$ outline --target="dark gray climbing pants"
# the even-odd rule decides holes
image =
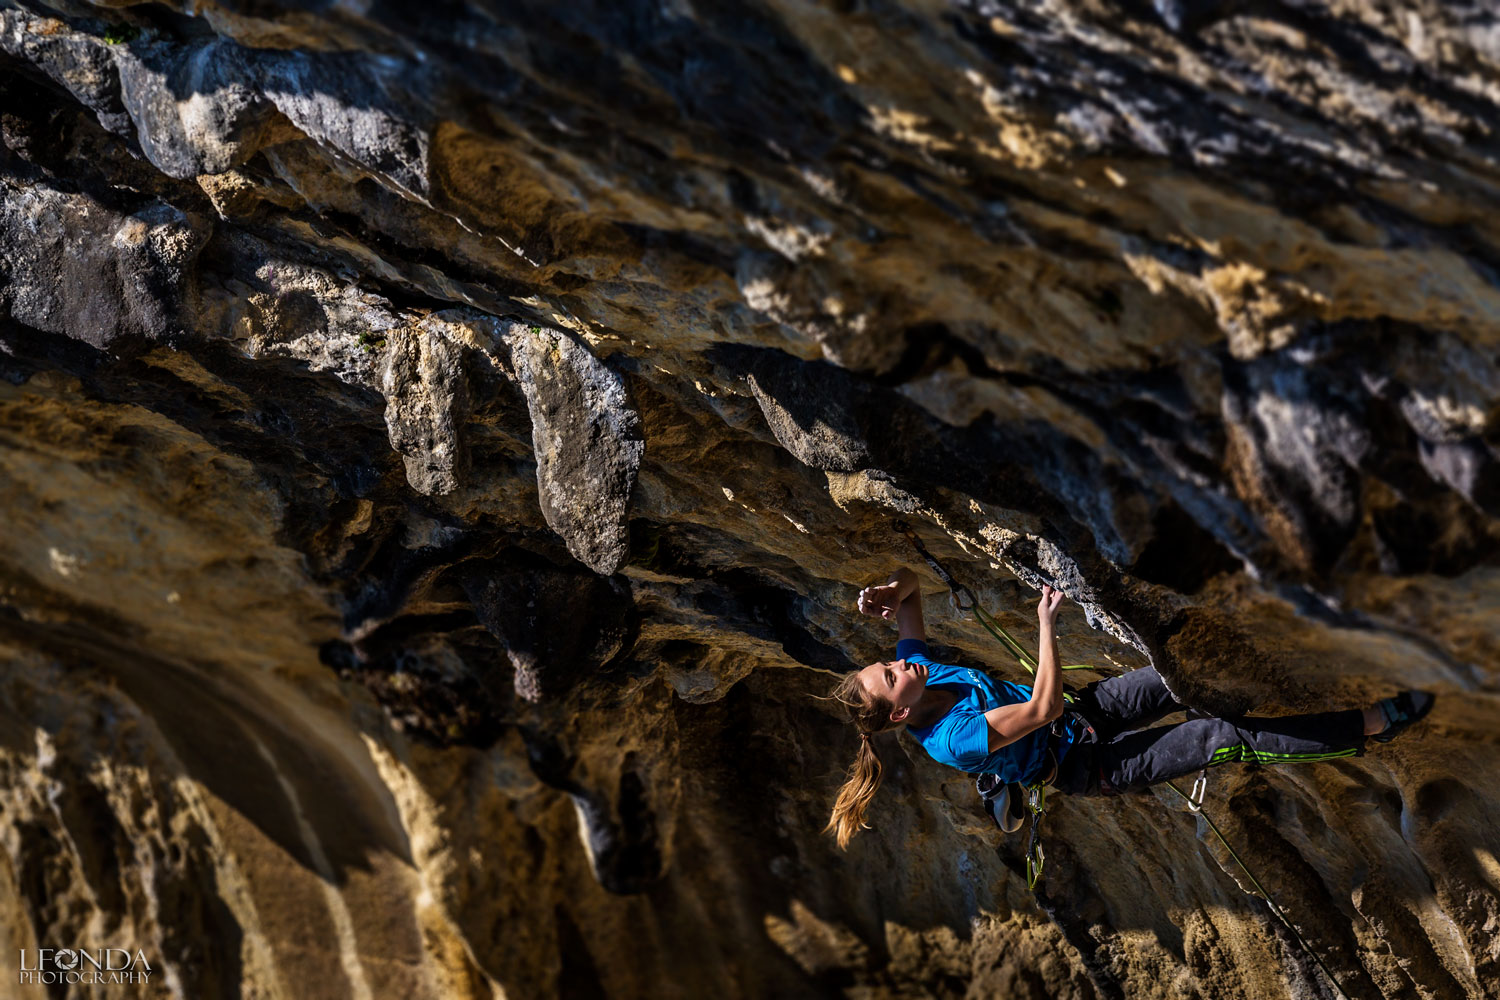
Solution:
[[[1354,710],[1272,718],[1196,718],[1169,726],[1142,728],[1183,707],[1175,701],[1154,668],[1143,668],[1087,685],[1069,708],[1081,717],[1075,724],[1087,727],[1060,765],[1056,787],[1071,794],[1115,794],[1134,791],[1228,761],[1275,764],[1326,760],[1363,754],[1363,712]]]

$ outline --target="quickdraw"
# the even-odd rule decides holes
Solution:
[[[1195,813],[1201,812],[1207,787],[1208,779],[1207,768],[1195,780],[1191,793],[1188,797],[1188,809]]]
[[[1026,852],[1026,873],[1028,889],[1034,892],[1045,862],[1045,854],[1040,835],[1040,824],[1045,811],[1046,786],[1040,782],[1030,786],[1027,805],[1030,816],[1030,828]]]

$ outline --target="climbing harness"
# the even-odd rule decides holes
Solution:
[[[1225,837],[1210,815],[1202,809],[1208,785],[1208,768],[1206,765],[1195,780],[1190,793],[1184,792],[1173,780],[1164,783],[1186,801],[1189,810],[1204,820],[1222,845],[1244,873],[1271,911],[1290,932],[1304,952],[1309,955],[1340,996],[1347,1000],[1348,996],[1314,950],[1309,946]],[[906,522],[897,520],[895,528],[906,537],[932,570],[950,589],[955,607],[962,612],[970,612],[1034,677],[1037,664],[1012,636],[981,608],[973,593],[966,585],[959,583],[929,551]],[[1045,856],[1040,833],[1040,824],[1046,810],[1046,781],[1038,780],[1027,786],[1027,810],[1031,819],[1025,855],[1025,866],[1028,889],[1034,892],[1045,863]],[[1085,669],[1099,671],[1091,665],[1072,665],[1060,668],[1064,670]],[[1071,692],[1065,692],[1065,700],[1072,702]]]

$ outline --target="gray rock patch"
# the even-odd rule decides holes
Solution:
[[[426,324],[392,334],[380,370],[381,389],[386,399],[385,419],[392,447],[402,455],[409,484],[422,495],[442,495],[456,490],[469,465],[469,454],[461,431],[471,409],[471,397],[463,361],[463,350]]]
[[[40,330],[66,335],[102,349],[120,338],[134,337],[161,340],[180,328],[179,315],[186,297],[194,261],[206,242],[211,228],[171,205],[154,201],[129,214],[112,210],[86,196],[69,193],[38,183],[23,187],[0,186],[0,274],[4,274],[0,303],[16,320]]]
[[[618,570],[628,556],[628,506],[644,451],[640,417],[628,400],[623,380],[568,333],[515,324],[504,335],[531,417],[541,510],[549,526],[563,538],[571,554],[599,574],[609,575]]]

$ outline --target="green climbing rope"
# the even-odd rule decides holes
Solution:
[[[898,520],[896,527],[909,541],[937,576],[949,587],[957,610],[970,612],[979,623],[1013,655],[1028,674],[1035,676],[1037,662],[1003,626],[980,606],[974,594],[966,585],[959,583],[929,551],[906,522]],[[1086,670],[1108,674],[1092,664],[1062,665],[1061,670]],[[1070,692],[1065,692],[1065,699],[1071,703],[1072,696]]]
[[[1014,655],[1023,668],[1031,675],[1035,676],[1036,662],[1002,626],[979,605],[976,602],[970,610],[983,627]],[[1060,670],[1088,670],[1102,673],[1094,665],[1080,664],[1060,666]]]

